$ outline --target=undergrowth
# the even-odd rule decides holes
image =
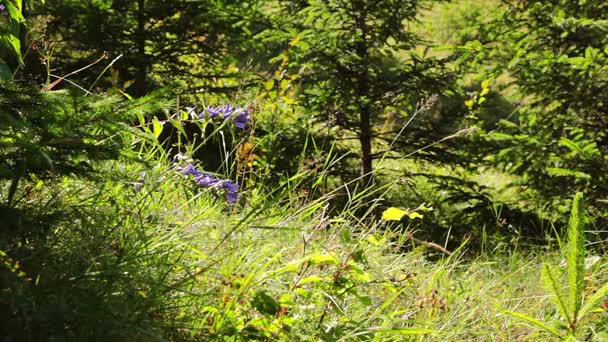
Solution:
[[[27,238],[0,251],[2,320],[1,333],[7,341],[70,340],[180,341],[185,340],[203,341],[294,340],[310,341],[393,340],[453,341],[464,340],[548,340],[555,337],[529,323],[557,315],[551,296],[545,292],[538,276],[544,262],[558,266],[563,255],[558,251],[543,250],[518,252],[516,248],[471,259],[465,241],[449,255],[426,249],[411,240],[407,219],[394,223],[374,219],[375,205],[384,193],[341,189],[313,197],[314,187],[304,194],[298,182],[310,175],[298,174],[271,191],[255,175],[239,180],[240,198],[236,204],[229,203],[217,187],[204,187],[182,174],[192,149],[183,149],[184,154],[166,153],[158,139],[163,122],[155,121],[140,134],[129,135],[136,157],[96,163],[95,168],[104,177],[87,179],[65,176],[54,182],[24,181],[15,196],[25,199],[16,205],[57,217],[45,235],[36,239]],[[589,296],[607,281],[606,258],[601,258],[584,270],[577,266],[588,286],[575,296]],[[598,299],[586,339],[606,337],[607,316]],[[348,191],[349,203],[342,212],[330,214],[330,204],[337,191]],[[235,179],[233,172],[213,177]],[[513,311],[530,318],[522,322]]]

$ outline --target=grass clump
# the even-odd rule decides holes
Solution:
[[[559,264],[561,254],[542,251],[497,253],[470,258],[465,241],[456,251],[440,252],[411,238],[410,221],[418,218],[414,211],[392,210],[401,216],[388,222],[374,218],[381,192],[357,192],[345,186],[315,197],[297,194],[302,180],[311,178],[318,185],[326,173],[298,174],[270,191],[253,173],[244,180],[228,171],[239,167],[226,167],[223,175],[213,174],[214,183],[183,175],[188,153],[171,157],[158,140],[162,132],[162,122],[156,119],[144,133],[123,133],[128,147],[123,157],[92,164],[98,177],[86,178],[62,175],[53,182],[38,182],[35,178],[21,180],[14,204],[17,208],[55,217],[42,237],[3,244],[0,252],[2,288],[0,302],[3,306],[1,332],[11,340],[77,340],[264,341],[439,340],[535,340],[548,338],[536,329],[542,320],[560,314],[551,303],[556,297],[547,295],[537,277],[542,264]],[[582,206],[576,200],[569,238],[568,273],[575,290],[567,304],[577,328],[567,327],[576,336],[602,336],[607,318],[599,307],[606,292],[606,259],[600,259],[591,270],[584,267]],[[239,179],[239,200],[224,196],[219,179]],[[330,209],[336,193],[345,192],[349,200],[340,213]],[[561,269],[544,276],[560,290]],[[589,323],[584,330],[578,324],[585,316]],[[181,149],[192,153],[194,146]]]

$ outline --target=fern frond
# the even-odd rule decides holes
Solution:
[[[555,276],[551,267],[547,264],[543,264],[543,268],[541,272],[541,279],[543,288],[551,295],[551,298],[559,309],[561,315],[568,321],[569,325],[573,324],[572,323],[571,316],[563,297],[559,284]]]
[[[608,283],[606,283],[598,290],[591,296],[587,298],[585,304],[580,311],[579,315],[579,319],[582,319],[589,313],[602,301],[604,297],[608,295]]]
[[[568,272],[569,292],[569,307],[572,318],[573,327],[575,326],[578,314],[581,307],[584,285],[585,239],[584,214],[584,208],[582,199],[583,195],[579,192],[574,197],[568,228],[568,241],[566,255]]]

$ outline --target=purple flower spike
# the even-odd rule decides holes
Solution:
[[[227,202],[230,203],[235,203],[238,199],[238,195],[237,193],[227,192],[225,194]]]
[[[4,4],[0,4],[0,12],[5,12],[6,10],[6,6]]]
[[[233,122],[235,126],[239,128],[244,130],[246,125],[251,119],[248,108],[237,115],[233,117]]]
[[[238,192],[239,186],[230,180],[226,180],[222,182],[221,187],[225,190],[229,192]]]
[[[210,175],[205,173],[201,173],[201,174],[197,176],[194,178],[195,182],[201,186],[212,186],[219,182],[219,180],[214,177]]]
[[[218,117],[222,119],[225,119],[229,117],[234,113],[235,109],[231,104],[226,104],[228,105],[215,107],[208,106],[207,109],[207,114],[208,112],[210,118],[214,118]],[[200,113],[200,117],[204,117],[205,116],[205,112]]]
[[[235,203],[238,198],[238,192],[239,188],[237,184],[236,184],[230,180],[226,180],[221,183],[221,187],[225,190],[225,194],[226,198],[229,203]]]
[[[200,171],[193,165],[190,163],[178,171],[185,176],[192,175],[194,176],[194,181],[200,186],[209,187],[212,193],[217,197],[219,191],[223,190],[227,201],[232,204],[238,200],[239,194],[238,196],[239,186],[231,180],[222,180],[218,179],[211,175]]]
[[[210,118],[215,118],[219,116],[220,114],[220,107],[214,107],[208,106],[206,112],[205,111],[201,112],[199,116],[202,118],[203,118],[207,115],[205,114],[207,113]]]
[[[189,164],[180,170],[179,172],[184,175],[193,175],[195,178],[201,175],[202,173],[196,169],[196,167],[190,163]]]

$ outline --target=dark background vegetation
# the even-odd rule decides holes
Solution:
[[[121,179],[120,171],[96,167],[108,161],[119,160],[148,164],[129,150],[138,145],[119,137],[121,133],[143,134],[142,126],[171,115],[230,102],[250,108],[254,116],[246,131],[227,136],[212,135],[219,127],[191,124],[176,128],[165,122],[160,145],[171,159],[188,143],[195,147],[191,154],[207,170],[261,182],[267,191],[283,187],[292,176],[303,175],[293,192],[306,193],[310,201],[334,194],[328,213],[337,214],[350,204],[350,193],[363,193],[368,202],[357,210],[372,213],[372,222],[385,207],[434,207],[422,219],[394,226],[395,230],[410,228],[418,239],[455,249],[466,239],[472,255],[510,244],[543,246],[562,237],[573,194],[584,192],[591,224],[588,238],[599,251],[606,247],[603,228],[608,222],[608,4],[601,1],[535,1],[327,0],[323,1],[189,0],[6,0],[7,10],[1,13],[3,45],[0,54],[0,250],[8,267],[19,259],[26,274],[38,274],[51,293],[21,284],[14,270],[0,272],[1,287],[17,286],[20,291],[1,291],[2,322],[18,322],[19,326],[1,327],[0,336],[24,330],[24,335],[9,340],[46,340],[50,335],[79,340],[101,337],[122,339],[119,321],[136,325],[129,313],[146,311],[154,315],[154,301],[131,301],[146,283],[167,281],[162,274],[152,274],[148,280],[125,276],[120,248],[102,242],[128,224],[113,214],[121,213],[120,196],[102,192],[108,179]],[[90,270],[87,254],[106,254],[114,290],[72,276]],[[61,184],[67,176],[98,185],[85,189],[82,203],[61,200],[60,192],[42,191],[43,184]],[[73,234],[91,237],[89,245],[77,247],[83,259],[66,267],[50,250]],[[62,291],[99,295],[99,302],[94,305],[63,301]],[[101,323],[88,309],[114,307]],[[121,293],[107,303],[102,291]],[[240,166],[228,169],[223,154],[233,149],[227,164]],[[47,319],[55,316],[64,326]],[[21,7],[23,19],[13,12]],[[162,251],[155,262],[163,263]],[[144,226],[154,219],[141,220]]]

